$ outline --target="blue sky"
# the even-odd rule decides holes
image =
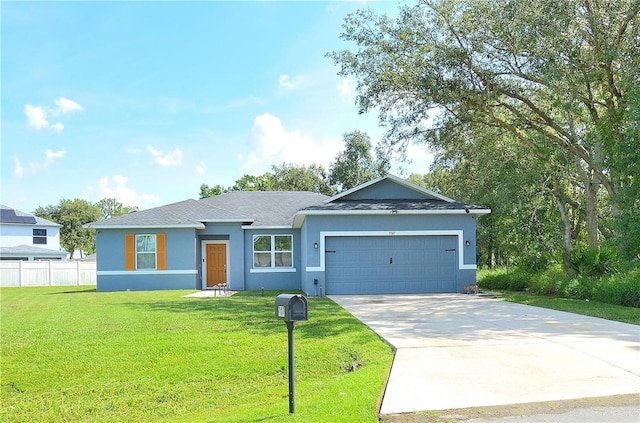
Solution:
[[[1,2],[1,203],[30,213],[39,205],[57,204],[61,198],[82,198],[92,202],[108,197],[145,209],[198,196],[200,184],[230,186],[244,174],[262,174],[281,162],[309,165],[316,162],[327,167],[342,148],[342,134],[355,130],[366,131],[375,144],[385,131],[378,126],[376,113],[357,115],[353,80],[337,76],[337,68],[325,54],[348,46],[338,38],[345,15],[359,8],[370,8],[385,13],[395,13],[398,2]],[[426,174],[431,157],[425,149],[413,148],[408,155],[413,159],[407,170]]]

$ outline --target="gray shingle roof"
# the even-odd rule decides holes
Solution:
[[[202,223],[198,221],[198,217],[202,217],[206,214],[202,209],[202,205],[194,199],[187,200],[141,211],[132,212],[128,214],[107,219],[89,224],[88,226],[93,228],[106,227],[133,226],[158,227],[180,226],[189,227],[203,227]]]
[[[66,251],[62,251],[27,245],[19,245],[21,246],[0,247],[0,256],[5,255],[5,256],[26,255],[55,256],[66,257],[67,253]]]
[[[87,226],[94,228],[136,227],[165,227],[178,226],[200,228],[204,227],[203,222],[238,222],[250,224],[254,226],[291,226],[295,213],[303,208],[321,204],[327,197],[323,195],[309,192],[298,192],[284,191],[272,192],[250,191],[231,192],[200,200],[191,199],[159,207],[131,213],[92,223]]]
[[[336,201],[320,205],[316,205],[305,208],[304,210],[351,211],[390,211],[394,210],[413,211],[442,211],[463,210],[467,209],[472,210],[481,210],[481,207],[454,202],[432,199],[417,200],[409,199],[405,200],[350,200]]]
[[[209,205],[215,205],[233,211],[239,215],[246,216],[251,216],[254,220],[253,226],[291,226],[295,214],[301,209],[315,205],[321,205],[327,196],[311,192],[277,191],[266,191],[244,192],[239,191],[226,193],[221,195],[201,200]]]
[[[204,228],[205,222],[236,222],[258,227],[298,227],[308,214],[335,213],[375,213],[389,211],[405,211],[411,213],[460,213],[469,212],[484,213],[489,211],[477,206],[463,204],[423,189],[398,178],[389,176],[361,185],[364,189],[376,183],[387,180],[409,188],[421,195],[422,198],[379,200],[360,199],[355,200],[343,195],[331,197],[316,193],[296,191],[241,191],[231,192],[200,200],[188,200],[92,223],[86,226],[96,228],[137,227],[183,227]],[[349,193],[356,192],[350,189]]]

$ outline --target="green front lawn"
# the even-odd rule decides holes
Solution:
[[[535,295],[515,292],[503,293],[503,299],[513,302],[574,313],[594,317],[640,325],[640,309],[633,307],[627,307],[600,302]]]
[[[355,422],[375,422],[377,406],[393,359],[392,350],[371,331],[330,300],[309,297],[309,321],[297,323],[295,331],[296,387],[296,414],[288,415],[287,334],[285,323],[274,319],[275,292],[237,294],[227,298],[181,298],[188,292],[172,291],[98,293],[85,287],[55,287],[51,288],[5,288],[1,290],[1,398],[0,421],[149,422],[246,422],[254,421]]]

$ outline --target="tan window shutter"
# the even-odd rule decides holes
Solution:
[[[125,234],[124,256],[124,269],[130,271],[135,270],[135,234]]]
[[[156,234],[157,262],[157,270],[166,270],[166,234],[162,233]]]

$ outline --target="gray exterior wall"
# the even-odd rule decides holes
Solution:
[[[97,258],[97,291],[138,290],[183,289],[196,289],[197,285],[195,229],[133,229],[98,229],[96,236]],[[166,250],[167,266],[166,270],[132,271],[125,271],[124,238],[127,233],[140,234],[153,234],[162,233],[166,234]]]

